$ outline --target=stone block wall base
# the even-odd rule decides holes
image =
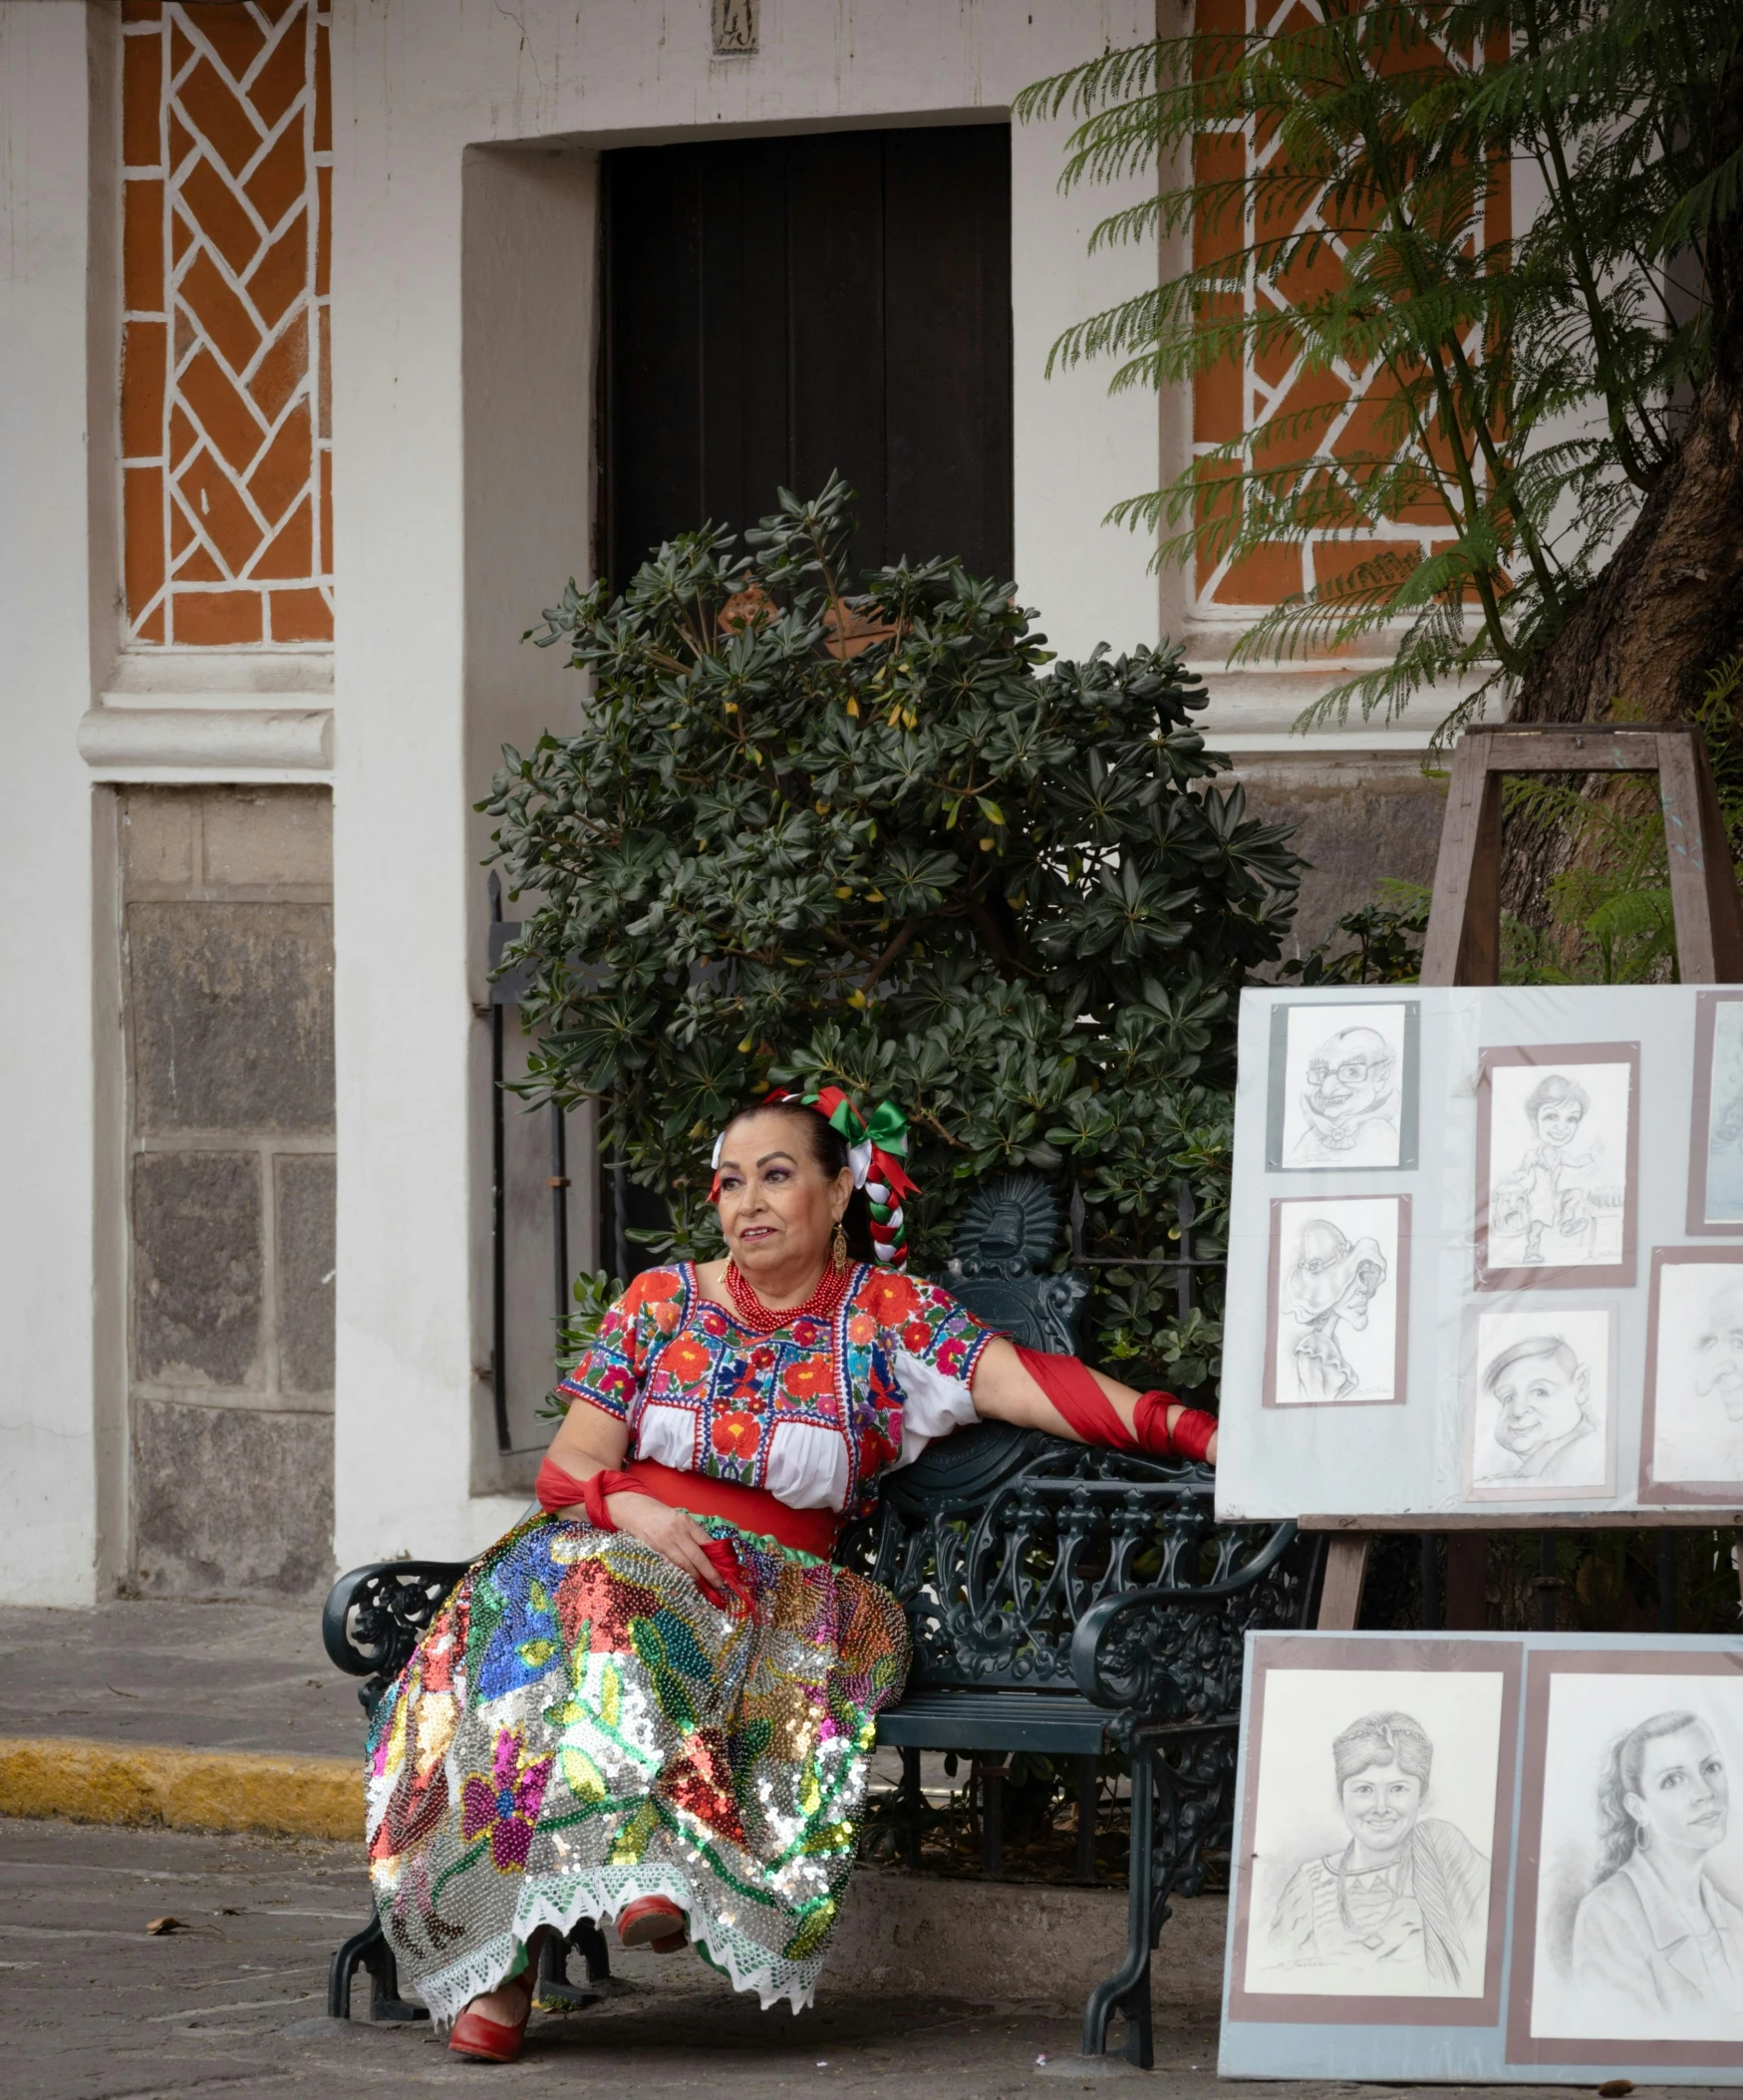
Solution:
[[[244,1832],[362,1842],[364,1831],[362,1760],[199,1751],[116,1744],[75,1738],[0,1737],[0,1814],[225,1833]]]
[[[850,1883],[825,1964],[825,1987],[901,1995],[934,1994],[985,2002],[1023,2003],[1079,2014],[1090,1990],[1116,1969],[1125,1948],[1127,1899],[1124,1888],[1083,1889],[914,1876],[866,1867]],[[1219,2017],[1228,1902],[1222,1896],[1175,1900],[1153,1961],[1153,2001],[1158,2017],[1178,2022]]]

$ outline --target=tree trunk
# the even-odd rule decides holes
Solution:
[[[1517,722],[1565,723],[1605,720],[1613,706],[1626,720],[1685,720],[1717,662],[1743,645],[1743,214],[1734,214],[1709,237],[1707,283],[1712,303],[1712,358],[1674,454],[1649,493],[1633,525],[1554,643],[1527,675],[1510,715]],[[1550,828],[1512,825],[1503,850],[1503,906],[1533,925],[1545,923],[1548,879],[1570,858],[1570,841]],[[1727,120],[1720,129],[1719,151],[1731,151],[1743,135],[1743,68],[1733,67],[1723,93]]]

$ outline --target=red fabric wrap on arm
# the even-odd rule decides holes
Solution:
[[[1074,1356],[1037,1351],[1017,1345],[1018,1359],[1066,1421],[1087,1443],[1132,1449],[1139,1445],[1087,1367]]]
[[[590,1521],[598,1529],[615,1530],[606,1505],[606,1498],[611,1494],[628,1491],[642,1492],[630,1475],[604,1469],[583,1480],[571,1475],[546,1454],[535,1483],[535,1495],[541,1507],[551,1513],[578,1506],[585,1506]]]
[[[1154,1390],[1141,1394],[1134,1407],[1134,1422],[1138,1447],[1152,1455],[1173,1456],[1178,1444],[1168,1425],[1169,1411],[1177,1402],[1174,1395],[1162,1390]]]
[[[1174,1448],[1180,1455],[1199,1462],[1208,1461],[1210,1441],[1218,1431],[1218,1418],[1204,1410],[1183,1406],[1174,1424],[1172,1435]]]
[[[1180,1405],[1173,1394],[1158,1390],[1141,1394],[1134,1409],[1135,1434],[1129,1430],[1088,1368],[1076,1357],[1033,1350],[1017,1346],[1018,1358],[1068,1424],[1087,1442],[1125,1450],[1138,1449],[1156,1455],[1205,1460],[1210,1438],[1217,1432],[1217,1419],[1205,1411]],[[1180,1411],[1170,1432],[1169,1413],[1178,1406]]]
[[[1209,1442],[1218,1429],[1217,1418],[1203,1410],[1180,1404],[1172,1394],[1158,1390],[1141,1395],[1134,1412],[1140,1447],[1156,1455],[1178,1456],[1202,1462],[1207,1458]],[[1169,1410],[1179,1407],[1171,1430],[1168,1424]]]
[[[567,1472],[547,1453],[541,1465],[535,1483],[535,1496],[541,1508],[550,1513],[583,1504],[585,1499],[585,1484]]]

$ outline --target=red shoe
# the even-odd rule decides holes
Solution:
[[[677,1905],[662,1897],[648,1896],[634,1901],[621,1912],[616,1921],[620,1942],[626,1949],[646,1946],[659,1952],[675,1951],[688,1944],[688,1925],[684,1914]]]
[[[518,2023],[511,2025],[492,2020],[467,2008],[457,2015],[450,2033],[449,2046],[451,2052],[470,2060],[497,2063],[512,2063],[519,2058],[531,2006],[529,1995],[528,2004]]]

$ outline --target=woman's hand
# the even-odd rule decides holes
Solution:
[[[698,1582],[709,1599],[721,1596],[721,1574],[706,1554],[710,1536],[694,1518],[644,1493],[624,1491],[607,1496],[607,1509],[617,1529],[644,1542]],[[625,1425],[583,1401],[571,1406],[551,1443],[549,1457],[574,1478],[584,1480],[598,1472],[619,1470],[625,1461],[629,1438]],[[576,1505],[561,1514],[585,1520],[585,1505]]]
[[[721,1576],[706,1552],[710,1536],[692,1516],[645,1494],[623,1491],[606,1497],[609,1514],[620,1532],[636,1537],[697,1581],[706,1595],[712,1598],[720,1596]]]

